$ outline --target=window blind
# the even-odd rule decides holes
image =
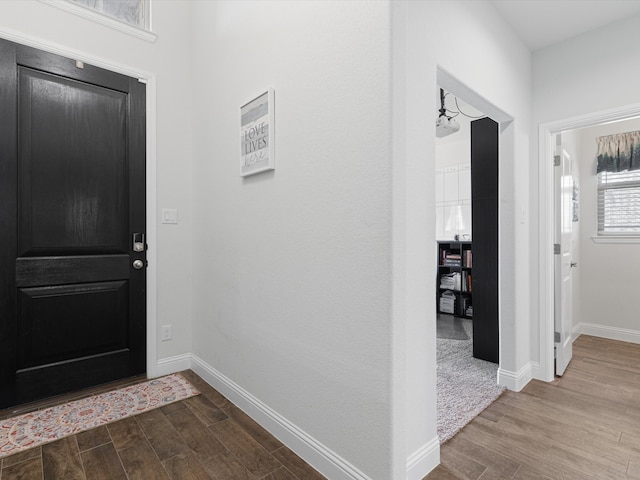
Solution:
[[[640,234],[640,170],[612,172],[603,171],[598,174],[598,234]]]

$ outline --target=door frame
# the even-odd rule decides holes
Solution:
[[[157,212],[156,200],[157,196],[156,187],[157,154],[156,141],[156,75],[140,69],[101,58],[85,52],[76,50],[34,37],[0,27],[0,37],[9,41],[87,63],[100,68],[135,78],[146,84],[146,227],[148,248],[147,253],[148,266],[147,271],[147,292],[146,305],[147,309],[146,328],[146,349],[147,353],[146,372],[148,378],[154,378],[159,376],[157,357]]]
[[[436,86],[444,89],[467,103],[484,114],[498,124],[498,254],[498,347],[499,351],[497,383],[505,386],[511,390],[518,391],[522,388],[519,383],[516,373],[508,369],[510,356],[504,354],[505,344],[512,344],[516,341],[511,335],[515,325],[512,315],[504,315],[503,312],[510,312],[514,310],[514,300],[507,295],[503,295],[504,282],[508,282],[507,278],[511,278],[513,273],[510,267],[504,267],[500,258],[504,256],[511,257],[508,246],[514,244],[513,232],[504,229],[504,225],[509,223],[506,219],[507,212],[500,207],[505,185],[513,180],[500,172],[508,171],[504,164],[511,158],[514,138],[512,130],[506,129],[513,124],[514,118],[487,100],[478,93],[438,65],[436,79]]]
[[[539,270],[538,274],[539,288],[539,368],[540,380],[549,382],[554,379],[554,256],[553,252],[555,215],[553,197],[554,188],[553,165],[553,136],[566,130],[589,127],[600,124],[629,119],[640,116],[640,103],[637,103],[611,109],[563,119],[539,125],[538,172],[539,179],[538,186],[539,235],[538,240]]]

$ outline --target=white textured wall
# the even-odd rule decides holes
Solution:
[[[495,107],[514,119],[512,123],[501,127],[499,175],[499,216],[500,244],[499,261],[501,316],[501,338],[500,355],[501,369],[512,373],[520,371],[529,361],[530,286],[528,254],[529,250],[528,181],[526,173],[529,167],[530,89],[530,53],[489,2],[460,1],[452,2],[425,2],[432,10],[428,30],[434,48],[436,65]],[[447,25],[456,24],[456,31],[465,34],[449,35]],[[449,40],[445,42],[435,40],[445,37]]]
[[[194,149],[193,190],[194,198],[193,273],[193,351],[201,359],[373,479],[390,478],[390,319],[391,299],[390,262],[391,182],[390,143],[390,11],[388,2],[250,2],[221,1],[193,3]],[[275,116],[276,170],[243,179],[239,175],[239,107],[270,86],[275,90]]]
[[[596,176],[597,137],[636,130],[640,130],[640,119],[626,121],[602,125],[579,130],[580,140],[580,214],[581,226],[580,247],[582,252],[579,264],[581,314],[574,323],[579,324],[597,325],[606,329],[622,329],[634,331],[636,335],[640,335],[640,324],[636,300],[640,284],[635,266],[640,265],[640,243],[626,244],[594,243],[592,237],[597,236],[597,174]]]
[[[404,26],[408,30],[404,84],[394,84],[395,89],[403,94],[405,101],[399,108],[404,108],[405,128],[395,134],[393,138],[405,143],[404,160],[406,177],[405,222],[394,223],[394,238],[408,237],[404,257],[407,262],[403,290],[407,302],[404,321],[405,350],[393,358],[405,361],[407,382],[405,448],[408,455],[418,452],[435,436],[435,308],[433,295],[420,296],[435,289],[435,203],[433,173],[435,169],[435,136],[434,125],[438,108],[432,93],[436,87],[436,73],[438,66],[497,108],[516,120],[501,132],[500,194],[501,248],[500,270],[502,288],[500,295],[503,300],[501,360],[503,369],[517,373],[529,360],[529,219],[527,215],[529,184],[527,180],[530,118],[530,54],[489,2],[465,1],[408,2]]]
[[[499,267],[501,328],[500,361],[501,370],[513,375],[525,367],[530,359],[529,339],[530,311],[529,215],[529,182],[527,176],[529,165],[530,94],[531,57],[527,49],[489,2],[462,1],[425,2],[431,10],[430,21],[426,30],[434,47],[436,65],[495,107],[514,119],[510,125],[501,126],[500,139],[499,184]],[[465,32],[454,35],[450,34],[448,25],[456,25],[456,32]],[[491,113],[475,105],[486,113]],[[446,42],[439,40],[446,37]]]
[[[532,118],[532,138],[537,138],[539,125],[640,103],[640,90],[636,87],[640,60],[640,52],[636,47],[640,41],[640,31],[637,27],[640,17],[635,16],[533,53]],[[588,273],[591,269],[585,261],[595,246],[582,241],[580,277],[581,283],[581,318],[591,314],[586,302],[588,296],[590,277]],[[531,215],[538,217],[538,197],[537,193],[538,173],[538,141],[532,143],[530,180],[532,187]],[[581,196],[583,209],[589,211],[587,192],[589,188],[584,176],[589,169],[583,167]],[[539,326],[536,321],[532,326],[531,339],[534,353],[538,350],[539,341],[538,336]],[[537,257],[538,245],[537,232],[533,233],[532,242],[535,261],[534,266],[539,261]],[[590,227],[584,213],[580,225],[584,233]],[[609,311],[604,322],[615,322],[616,315]],[[537,291],[537,268],[531,271],[536,280],[531,286]],[[532,304],[535,319],[539,316],[537,301]],[[619,245],[627,253],[633,246]],[[599,308],[591,311],[602,316],[603,310]],[[613,275],[609,267],[605,267],[608,275]]]
[[[0,35],[4,32],[29,37],[39,42],[101,59],[105,62],[156,75],[157,83],[157,145],[157,176],[156,183],[158,212],[162,208],[178,208],[180,221],[179,225],[161,225],[158,217],[157,238],[148,238],[150,249],[156,252],[158,280],[157,297],[158,326],[165,324],[173,324],[173,341],[157,343],[159,359],[189,352],[191,341],[190,319],[191,305],[190,291],[191,275],[191,153],[190,38],[190,8],[185,2],[167,0],[153,3],[153,27],[158,36],[156,43],[150,43],[34,0],[0,0]]]

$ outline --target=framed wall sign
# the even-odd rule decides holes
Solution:
[[[247,176],[269,170],[275,170],[274,145],[274,89],[269,89],[240,108],[241,122],[240,128],[241,142],[241,176]]]

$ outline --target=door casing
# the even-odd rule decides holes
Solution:
[[[147,218],[146,223],[148,248],[147,253],[148,266],[147,271],[147,332],[146,336],[147,350],[147,377],[152,378],[173,372],[170,365],[165,365],[164,369],[158,366],[157,355],[157,233],[156,221],[157,215],[156,201],[157,197],[156,184],[157,159],[156,138],[156,75],[138,68],[103,59],[88,53],[69,48],[41,39],[0,28],[0,37],[9,41],[77,60],[108,70],[138,79],[146,85],[146,153],[147,157],[146,170],[146,190]]]
[[[518,392],[522,387],[519,382],[515,372],[510,371],[507,358],[513,361],[513,356],[504,354],[505,345],[512,345],[516,339],[509,333],[504,337],[504,331],[514,332],[513,315],[503,315],[503,311],[509,312],[513,310],[514,304],[513,298],[501,294],[504,280],[512,277],[514,273],[510,266],[504,267],[501,263],[500,259],[506,252],[509,257],[509,247],[515,243],[511,232],[505,232],[502,227],[506,213],[498,206],[498,262],[500,266],[498,274],[498,312],[499,356],[498,383]],[[513,147],[514,137],[513,129],[505,130],[512,124],[514,119],[509,115],[440,67],[437,68],[437,85],[443,88],[485,114],[499,124],[498,171],[507,171],[503,165],[508,159]],[[507,178],[504,174],[498,181],[499,197],[502,197],[502,192]]]

